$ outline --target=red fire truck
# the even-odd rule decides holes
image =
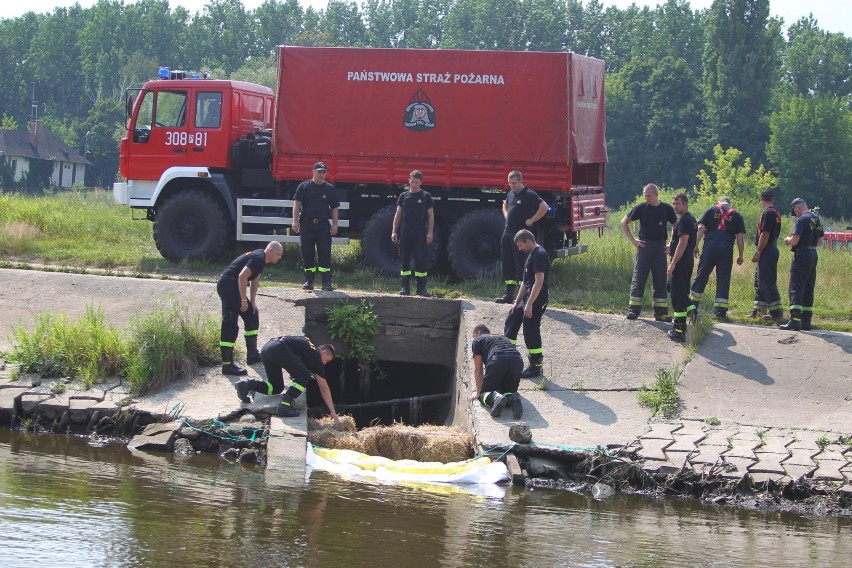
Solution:
[[[121,140],[120,171],[125,181],[114,185],[114,197],[153,222],[154,239],[162,255],[170,260],[218,258],[233,241],[298,241],[298,235],[290,234],[292,198],[298,183],[310,178],[313,162],[324,160],[341,199],[339,244],[359,235],[366,263],[388,274],[399,274],[398,255],[390,236],[396,199],[413,169],[424,172],[424,187],[435,199],[436,228],[429,259],[433,263],[446,251],[451,267],[460,278],[495,275],[504,222],[501,211],[508,172],[520,169],[524,182],[547,201],[550,211],[536,226],[539,239],[555,257],[584,251],[579,242],[580,230],[604,227],[606,210],[603,189],[606,167],[604,61],[569,53],[290,47],[278,47],[277,91],[245,82],[212,79],[161,68],[160,78],[127,92],[127,135]]]

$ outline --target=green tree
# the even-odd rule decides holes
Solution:
[[[736,165],[743,156],[742,152],[735,148],[723,149],[719,144],[713,148],[714,160],[704,160],[708,169],[701,170],[698,175],[699,185],[695,188],[695,192],[699,197],[714,201],[721,195],[726,195],[734,201],[747,202],[753,202],[762,190],[776,187],[777,181],[775,177],[761,165],[756,169],[752,170],[752,160],[746,156],[742,161],[742,165]]]
[[[442,47],[460,49],[523,50],[523,36],[518,0],[458,0],[452,7],[447,16],[444,31],[444,42]]]
[[[840,33],[829,33],[819,28],[815,20],[812,16],[798,20],[788,30],[788,40],[783,57],[783,83],[790,93],[808,96],[822,96],[848,97],[852,92],[852,39]]]
[[[282,2],[275,0],[265,0],[253,13],[255,23],[253,55],[274,57],[276,46],[281,45],[293,44],[303,28],[304,10],[297,0],[286,0]]]
[[[777,54],[781,45],[780,25],[778,21],[769,19],[769,0],[714,0],[706,19],[706,42],[703,59],[706,118],[706,138],[708,143],[739,148],[748,156],[756,160],[762,159],[768,132],[768,116],[770,99],[778,62]]]
[[[833,216],[852,217],[852,124],[852,111],[844,100],[836,97],[818,96],[809,97],[799,94],[784,100],[779,111],[771,116],[770,123],[772,133],[767,148],[767,153],[779,178],[781,187],[786,197],[800,196],[805,198],[811,206],[818,205]]]
[[[96,101],[85,119],[80,126],[81,137],[83,151],[87,151],[84,157],[91,162],[86,171],[86,179],[87,185],[98,187],[110,187],[115,180],[118,171],[119,145],[121,138],[125,133],[123,103],[106,97],[102,97]],[[85,132],[89,133],[87,141]]]
[[[355,1],[329,0],[327,7],[322,16],[319,26],[320,31],[328,37],[334,46],[349,46],[354,47],[367,45],[367,31]]]
[[[19,124],[15,118],[4,113],[2,114],[2,118],[0,118],[0,130],[19,130]]]

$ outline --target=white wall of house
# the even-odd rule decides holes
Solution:
[[[76,183],[84,184],[85,164],[76,164],[69,162],[65,162],[55,161],[51,178],[51,185],[63,188],[70,188]]]

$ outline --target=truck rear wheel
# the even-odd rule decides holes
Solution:
[[[167,198],[157,209],[154,222],[153,233],[156,245],[163,257],[174,262],[186,260],[216,260],[222,255],[230,240],[228,217],[222,205],[210,194],[198,189],[190,189],[180,191]]]
[[[391,235],[396,207],[395,203],[382,208],[371,216],[362,232],[361,243],[365,262],[370,266],[389,276],[396,276],[400,275],[401,263],[398,244],[391,241]],[[428,247],[427,270],[431,271],[437,262],[443,243],[443,236],[440,226],[436,223],[433,232],[433,242]]]
[[[494,277],[497,273],[497,265],[500,258],[500,243],[505,224],[505,220],[499,210],[495,209],[477,209],[466,214],[457,221],[451,230],[448,241],[448,255],[450,263],[457,276],[467,279],[486,277]]]

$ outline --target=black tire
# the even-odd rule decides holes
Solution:
[[[401,265],[398,243],[392,243],[391,236],[393,221],[397,205],[393,204],[380,209],[370,217],[362,233],[361,242],[364,259],[366,264],[389,276],[399,276]],[[427,271],[431,271],[437,262],[443,246],[443,233],[440,227],[436,224],[433,231],[433,242],[428,247]]]
[[[498,263],[500,259],[500,243],[505,225],[505,220],[498,208],[492,209],[476,209],[466,214],[457,221],[451,230],[448,241],[448,255],[451,267],[459,278],[468,279],[496,276]]]
[[[155,243],[162,256],[173,262],[179,262],[185,260],[217,260],[231,242],[230,222],[223,206],[214,196],[199,189],[180,190],[166,199],[156,210],[153,231]]]

